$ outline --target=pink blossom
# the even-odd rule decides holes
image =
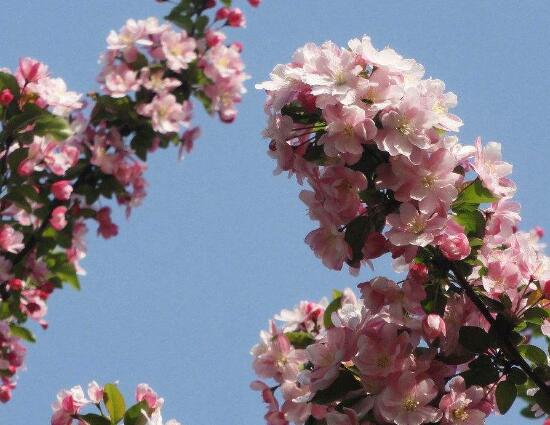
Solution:
[[[306,236],[305,241],[311,248],[314,252],[316,256],[322,260],[324,265],[330,269],[339,270],[342,268],[344,261],[351,259],[352,255],[351,248],[344,238],[344,233],[332,226],[328,227],[321,227],[312,231]]]
[[[164,70],[152,70],[146,67],[141,69],[140,76],[140,80],[142,85],[149,90],[153,91],[158,94],[162,93],[166,93],[171,91],[175,88],[180,86],[181,82],[174,78],[164,78]]]
[[[71,112],[84,106],[80,100],[82,96],[76,92],[68,91],[66,84],[61,78],[42,78],[35,83],[31,83],[28,87],[39,95],[41,99],[47,103],[51,107],[54,114],[66,116]]]
[[[429,314],[424,317],[422,324],[424,337],[430,342],[438,338],[446,336],[446,329],[445,322],[442,317],[437,314]]]
[[[24,236],[21,232],[17,231],[12,227],[8,225],[2,225],[0,228],[0,249],[7,252],[13,253],[17,253],[21,251],[24,247],[23,240]]]
[[[135,398],[137,402],[145,401],[151,410],[155,410],[163,406],[164,402],[163,398],[158,397],[157,393],[147,384],[142,383],[137,385],[135,394]]]
[[[58,200],[65,201],[69,199],[73,191],[73,188],[69,180],[60,180],[54,183],[53,183],[50,189],[54,197]]]
[[[104,207],[98,210],[95,217],[99,224],[98,230],[98,234],[102,236],[103,238],[108,239],[117,235],[118,233],[118,226],[112,222],[111,217],[111,209],[108,207]]]
[[[481,425],[485,423],[486,414],[479,407],[485,394],[482,388],[477,386],[471,386],[467,389],[463,377],[455,377],[449,384],[450,392],[443,396],[439,404],[439,408],[443,411],[442,425]]]
[[[239,52],[234,46],[228,47],[223,44],[219,44],[207,50],[207,51],[199,63],[203,67],[205,75],[213,81],[218,83],[218,80],[234,77],[242,73],[244,69],[244,65]]]
[[[337,156],[341,153],[348,153],[353,155],[356,161],[360,158],[363,151],[363,145],[375,136],[377,131],[373,120],[367,117],[364,109],[354,105],[349,106],[329,107],[323,112],[327,121],[327,133],[321,137],[318,143],[324,145],[324,151],[329,156]]]
[[[100,387],[96,381],[93,381],[88,384],[88,391],[87,389],[88,396],[90,401],[95,404],[99,404],[103,399],[104,391],[102,387]]]
[[[34,83],[40,80],[49,76],[48,67],[44,64],[31,58],[20,58],[18,67],[15,73],[15,77],[16,77],[20,86],[23,87],[27,83]]]
[[[147,117],[151,117],[152,121],[152,125],[154,130],[164,134],[174,132],[178,132],[181,125],[188,126],[191,115],[192,104],[187,100],[182,103],[178,103],[175,96],[171,94],[161,94],[155,96],[150,104],[143,104],[138,106],[138,113]]]
[[[432,242],[438,234],[440,234],[447,220],[447,219],[436,214],[425,214],[417,210],[413,204],[409,203],[402,203],[399,209],[399,213],[393,213],[387,216],[387,221],[391,228],[386,234],[391,243],[398,246],[409,245],[425,246]]]
[[[187,69],[189,64],[198,57],[195,52],[196,46],[196,42],[194,38],[188,37],[186,32],[183,30],[179,32],[169,30],[162,33],[161,38],[161,42],[162,50],[167,61],[167,67],[173,71],[177,72],[183,69]]]
[[[478,174],[485,187],[490,191],[497,196],[505,197],[509,197],[513,195],[515,191],[515,184],[509,179],[506,176],[512,172],[512,165],[506,162],[502,161],[501,148],[501,144],[494,142],[490,142],[483,148],[479,137],[475,142],[476,150],[475,160],[473,167]]]
[[[138,90],[140,86],[137,76],[137,72],[131,69],[124,63],[120,63],[115,65],[109,66],[102,71],[101,78],[105,92],[111,96],[111,97],[118,98],[126,96],[130,92]]]
[[[418,379],[414,373],[406,371],[402,374],[397,381],[385,388],[376,401],[376,407],[381,416],[387,421],[399,425],[419,425],[425,423],[437,422],[441,418],[442,414],[439,410],[428,405],[437,395],[437,390],[432,379]]]
[[[56,230],[60,231],[66,227],[67,223],[66,215],[67,207],[63,206],[59,206],[54,208],[51,214],[50,221],[51,226]]]
[[[453,220],[449,219],[446,224],[443,233],[435,238],[435,242],[445,257],[452,261],[462,260],[470,255],[471,250],[468,239],[464,232],[464,228]]]
[[[244,15],[240,8],[234,8],[229,11],[227,18],[227,24],[231,27],[245,27],[246,25],[246,20]]]
[[[52,406],[53,414],[51,420],[51,425],[70,425],[72,422],[72,415],[79,413],[80,409],[90,402],[85,397],[83,390],[80,386],[76,386],[68,390],[62,390],[57,395],[57,401]]]

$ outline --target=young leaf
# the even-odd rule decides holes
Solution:
[[[291,332],[285,333],[286,338],[287,337],[294,348],[304,349],[315,341],[314,337],[310,334],[306,332],[300,331]]]
[[[476,179],[471,183],[464,188],[460,193],[458,197],[453,204],[453,211],[456,206],[462,204],[475,204],[490,203],[494,202],[499,199],[487,189],[483,185],[480,179]]]
[[[544,351],[540,348],[536,346],[532,345],[523,345],[518,348],[521,354],[525,356],[529,360],[538,365],[543,366],[548,364],[547,356]]]
[[[341,307],[342,303],[342,296],[338,296],[340,297],[335,298],[327,307],[324,313],[323,320],[324,326],[328,329],[334,327],[331,316],[333,312],[337,311]]]
[[[149,410],[147,403],[144,401],[142,401],[130,407],[126,412],[124,416],[124,422],[123,420],[124,425],[144,425],[148,422],[146,418],[143,414],[142,411],[148,412]]]
[[[36,339],[34,334],[29,330],[23,327],[14,324],[10,324],[10,333],[13,335],[32,343],[36,342]]]
[[[110,383],[105,385],[104,390],[104,395],[103,399],[109,413],[111,422],[112,425],[116,425],[124,416],[126,410],[125,403],[124,399],[118,388],[115,384]]]
[[[498,384],[495,392],[497,405],[500,413],[505,414],[510,408],[515,400],[517,396],[517,390],[516,386],[512,383],[508,381],[503,381]]]
[[[79,419],[83,420],[86,424],[91,425],[111,425],[111,422],[107,418],[100,415],[90,413],[90,414],[81,415],[80,414]]]

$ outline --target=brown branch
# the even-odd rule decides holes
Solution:
[[[512,343],[507,335],[502,335],[498,342],[502,350],[510,354],[512,358],[510,360],[516,363],[537,386],[550,398],[550,389],[543,379],[537,375],[518,351],[516,346]],[[450,267],[457,280],[458,283],[467,296],[478,309],[490,325],[494,325],[496,321],[487,307],[473,289],[455,263],[451,262]]]

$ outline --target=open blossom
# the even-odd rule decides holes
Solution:
[[[467,389],[462,377],[456,377],[449,383],[450,392],[443,396],[439,404],[439,408],[443,411],[442,425],[481,425],[485,423],[486,414],[483,409],[480,409],[480,404],[484,398],[485,394],[482,388],[477,386],[472,386]]]
[[[485,187],[498,196],[509,197],[515,193],[515,184],[507,177],[512,171],[512,165],[506,162],[502,161],[501,150],[501,144],[494,142],[489,142],[484,148],[481,144],[481,140],[478,138],[475,143],[476,149],[475,161],[473,167],[478,174]]]
[[[121,63],[104,68],[101,78],[106,93],[115,98],[124,97],[129,93],[137,90],[140,86],[137,72],[128,67],[125,63]]]
[[[17,231],[12,227],[8,225],[4,225],[0,227],[0,249],[4,251],[13,253],[17,253],[22,250],[24,246],[23,241],[23,234]]]
[[[73,421],[73,415],[79,413],[80,409],[90,402],[85,397],[83,390],[80,386],[76,386],[68,390],[62,390],[57,395],[57,401],[52,406],[53,414],[51,420],[51,425],[70,425]]]
[[[399,425],[420,425],[424,423],[430,423],[438,421],[441,417],[441,412],[428,404],[437,396],[437,390],[432,380],[428,378],[419,381],[413,372],[406,372],[399,377],[398,381],[387,387],[382,393],[377,401],[376,408],[384,419],[389,422]]]
[[[192,107],[190,102],[186,101],[182,103],[178,103],[175,96],[170,93],[165,95],[157,95],[150,104],[143,104],[138,107],[138,113],[147,117],[151,117],[152,121],[153,129],[161,133],[179,132],[180,126],[188,126]]]
[[[69,91],[67,89],[66,83],[60,78],[43,78],[34,83],[29,85],[30,89],[38,94],[42,100],[46,102],[52,109],[53,113],[65,116],[75,110],[83,107],[83,103],[80,101],[81,95],[75,92]]]
[[[403,203],[399,209],[399,213],[390,214],[387,218],[388,224],[392,227],[386,234],[391,243],[398,246],[409,245],[425,246],[433,241],[436,236],[441,233],[443,227],[446,223],[447,219],[435,213],[431,214],[425,214],[417,210],[413,204],[409,203]]]
[[[195,52],[196,46],[196,42],[194,38],[188,37],[185,31],[176,32],[167,30],[161,34],[161,42],[162,50],[167,61],[168,68],[176,72],[188,68],[189,63],[193,61],[197,56]]]
[[[345,240],[344,237],[344,233],[333,227],[321,227],[307,234],[305,241],[311,247],[315,253],[315,255],[322,259],[323,263],[330,269],[340,270],[346,260],[351,259],[352,253],[351,248]]]

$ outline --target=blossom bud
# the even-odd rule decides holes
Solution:
[[[72,193],[73,189],[69,181],[67,180],[61,180],[52,184],[51,191],[55,198],[62,201],[65,201],[69,199]]]
[[[534,229],[534,232],[538,238],[542,238],[544,235],[544,229],[542,227],[538,226],[537,225]]]
[[[452,220],[449,220],[446,226],[445,231],[442,235],[438,236],[435,241],[441,251],[446,258],[452,261],[457,261],[466,258],[470,254],[471,250],[468,239],[464,232],[464,228]]]
[[[409,277],[418,283],[423,283],[426,281],[428,274],[428,269],[426,265],[419,263],[415,263],[410,266],[409,271]]]
[[[24,283],[21,279],[13,278],[8,281],[8,287],[10,291],[21,291],[24,285]]]
[[[260,5],[261,1],[262,0],[248,0],[249,4],[254,7],[258,7]]]
[[[67,223],[66,217],[65,215],[68,209],[64,206],[59,206],[53,209],[50,220],[51,227],[52,226],[55,230],[60,231],[66,227]]]
[[[208,30],[205,35],[205,37],[208,47],[212,47],[221,43],[226,39],[226,37],[224,33],[220,31],[216,31]]]
[[[0,103],[2,106],[6,106],[10,104],[14,98],[14,96],[8,88],[6,88],[0,92]]]
[[[230,9],[227,7],[223,7],[219,9],[218,9],[215,15],[215,21],[227,19],[230,13]]]
[[[425,338],[429,341],[433,341],[435,339],[446,335],[446,326],[444,321],[442,317],[436,314],[430,314],[424,317],[422,325]]]
[[[543,286],[542,284],[544,296],[546,299],[550,299],[550,280],[547,280],[544,284]]]
[[[246,23],[245,17],[243,13],[240,8],[234,8],[236,9],[231,9],[227,18],[227,22],[229,26],[234,27],[245,27]]]
[[[231,47],[234,48],[240,53],[242,52],[244,48],[242,43],[237,41],[231,44]]]
[[[207,0],[205,6],[206,9],[208,9],[212,8],[216,6],[216,0]]]

